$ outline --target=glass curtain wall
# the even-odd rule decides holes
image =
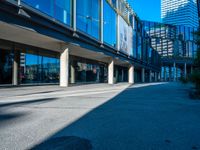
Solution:
[[[77,16],[76,21],[77,25],[77,29],[95,38],[95,39],[99,39],[100,35],[100,0],[77,0],[77,4],[76,15]]]
[[[26,84],[45,83],[58,83],[59,81],[59,76],[60,66],[59,59],[55,56],[57,55],[47,53],[43,53],[39,51],[23,50],[25,51],[21,51],[20,58],[20,83],[22,84]]]
[[[144,27],[144,28],[148,34],[151,38],[151,43],[153,48],[163,57],[183,57],[192,58],[196,56],[194,54],[196,50],[195,37],[193,33],[197,30],[196,28],[181,26],[177,26],[159,23],[146,21],[143,21]]]
[[[9,49],[0,48],[0,85],[3,84],[12,84],[12,75],[13,59],[13,54],[11,50]]]
[[[104,31],[103,35],[104,41],[105,43],[110,45],[114,47],[116,47],[116,42],[117,38],[116,31],[117,31],[116,26],[117,28],[116,23],[116,13],[113,9],[107,2],[107,0],[104,0],[103,3],[103,11],[104,9],[103,15],[104,13],[103,19],[104,27],[103,25]]]
[[[32,7],[39,10],[44,13],[48,15],[65,24],[69,26],[71,25],[72,11],[72,4],[71,0],[39,0],[22,0],[23,2]]]
[[[73,56],[72,58],[71,56],[70,64],[74,66],[73,67],[75,70],[75,83],[106,83],[108,78],[108,74],[107,65],[103,63],[86,59],[85,58],[77,57]]]

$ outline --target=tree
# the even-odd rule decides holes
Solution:
[[[195,85],[198,95],[200,95],[200,28],[198,31],[194,33],[196,37],[196,43],[198,47],[196,56],[194,62],[194,70],[191,76],[191,79],[192,81]]]

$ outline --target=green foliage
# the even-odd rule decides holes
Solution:
[[[182,84],[187,84],[189,81],[189,79],[182,76],[181,75],[180,82],[184,83]]]
[[[192,73],[191,77],[191,81],[195,84],[195,86],[200,95],[200,70],[196,70]]]
[[[194,61],[194,70],[191,76],[191,80],[195,85],[198,93],[200,94],[200,28],[198,31],[194,33],[196,36],[196,43],[198,46],[197,53],[196,57]]]

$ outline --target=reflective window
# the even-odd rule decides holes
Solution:
[[[58,83],[59,81],[59,69],[60,71],[59,64],[59,59],[57,59],[54,55],[50,56],[44,56],[47,54],[42,54],[42,55],[36,51],[31,51],[27,50],[29,51],[24,51],[21,53],[20,60],[20,80],[22,84],[31,83]]]
[[[31,6],[39,10],[56,19],[65,24],[70,25],[71,23],[71,0],[48,0],[48,2],[45,0],[22,0],[22,1]]]
[[[86,82],[104,83],[107,82],[107,78],[108,74],[107,67],[105,64],[90,60],[78,57],[73,57],[72,60],[71,64],[75,69],[75,83]]]
[[[104,21],[103,20],[104,24],[104,42],[108,44],[114,46],[112,47],[116,47],[116,37],[117,39],[116,34],[116,14],[115,12],[110,6],[107,2],[108,1],[104,0],[104,17],[103,15]]]
[[[0,84],[11,84],[12,82],[12,69],[13,59],[13,55],[11,51],[11,50],[4,49],[0,49]]]
[[[77,17],[76,19],[77,27],[79,30],[84,32],[88,34],[97,39],[99,39],[100,31],[100,1],[98,0],[77,0]]]

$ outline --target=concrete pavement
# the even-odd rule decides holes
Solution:
[[[126,149],[143,150],[179,150],[200,149],[200,102],[188,99],[187,91],[189,87],[176,83],[154,83],[150,84],[146,84],[129,86],[128,84],[118,84],[113,86],[105,84],[93,85],[86,85],[67,88],[61,88],[56,86],[28,87],[0,89],[0,149],[56,149],[87,149],[117,149],[121,150]]]

